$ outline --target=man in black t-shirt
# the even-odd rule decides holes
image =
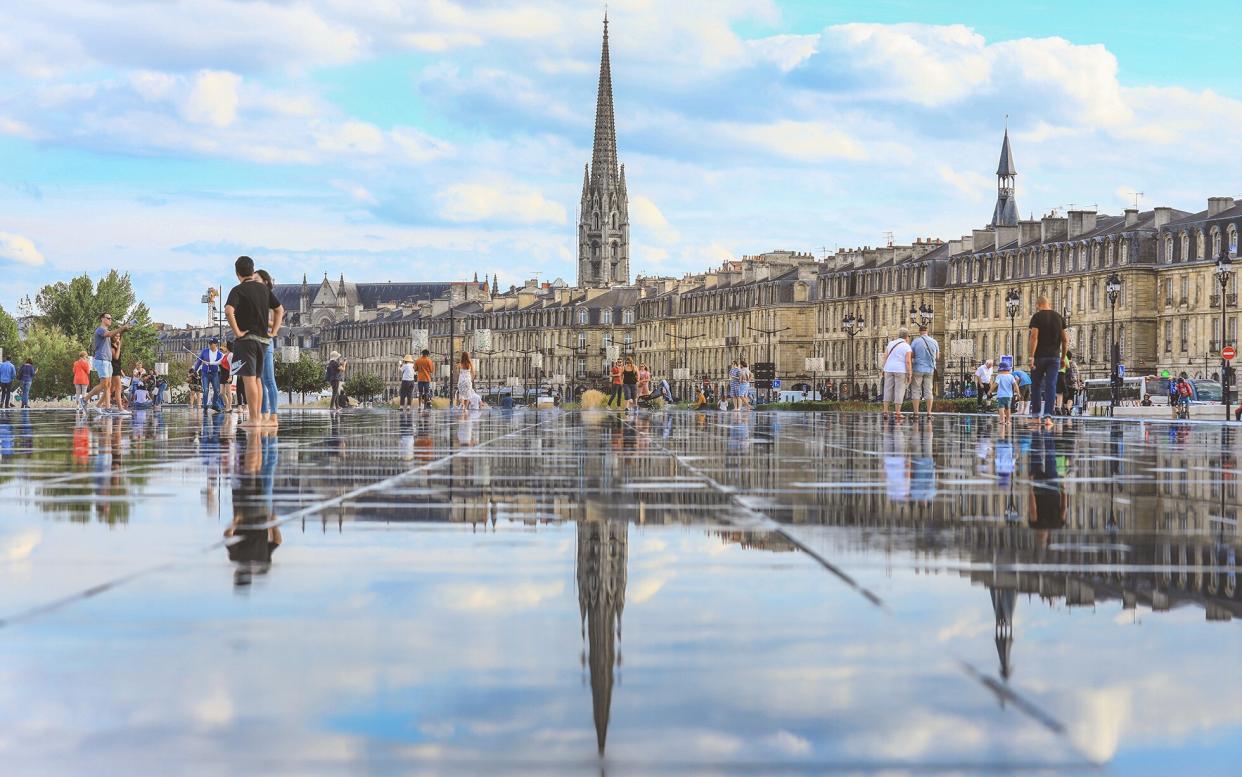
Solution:
[[[284,316],[283,307],[270,288],[255,276],[254,262],[249,256],[242,256],[235,261],[235,271],[240,284],[231,289],[226,301],[225,311],[230,325],[237,339],[232,358],[247,400],[249,415],[245,425],[257,427],[268,421],[262,415],[262,385],[261,381],[265,349],[270,340],[268,325],[268,311],[273,311],[273,330],[279,330]]]
[[[1029,324],[1029,346],[1032,383],[1032,399],[1029,413],[1033,417],[1038,416],[1046,426],[1051,426],[1056,400],[1056,380],[1064,358],[1068,350],[1069,340],[1064,320],[1060,314],[1052,310],[1048,298],[1041,296],[1036,301],[1037,311],[1032,317]]]

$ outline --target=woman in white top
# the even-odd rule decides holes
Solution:
[[[912,372],[912,349],[909,342],[909,331],[903,326],[898,332],[898,337],[886,346],[883,365],[882,417],[887,418],[889,405],[892,404],[894,409],[894,418],[900,422],[904,417],[901,411]]]
[[[462,351],[459,363],[459,373],[457,385],[457,397],[459,405],[463,412],[468,412],[470,398],[474,394],[473,385],[473,374],[472,363],[468,352]]]

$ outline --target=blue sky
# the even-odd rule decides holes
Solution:
[[[248,251],[284,282],[343,273],[352,280],[451,279],[498,273],[503,287],[534,275],[573,281],[575,207],[591,139],[602,8],[588,3],[442,0],[271,2],[62,0],[0,10],[0,303],[8,308],[47,281],[115,267],[132,272],[158,318],[175,324],[202,319],[201,289],[228,281],[231,258]],[[880,243],[890,230],[897,241],[962,235],[990,218],[1000,136],[1007,114],[1018,167],[1018,203],[1024,217],[1077,203],[1117,213],[1140,190],[1143,204],[1200,210],[1211,195],[1242,195],[1242,78],[1238,79],[1242,22],[1207,2],[1160,3],[814,2],[763,0],[615,0],[609,6],[619,148],[630,188],[634,272],[670,274],[701,270],[729,257],[778,248],[813,250]]]

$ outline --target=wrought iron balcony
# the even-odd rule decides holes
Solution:
[[[1237,293],[1230,293],[1226,295],[1226,307],[1237,307]],[[1210,307],[1219,309],[1222,296],[1218,293],[1210,295]]]

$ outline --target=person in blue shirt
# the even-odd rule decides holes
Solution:
[[[993,378],[989,387],[994,391],[997,402],[999,422],[1003,425],[1009,425],[1011,418],[1011,407],[1019,385],[1018,380],[1011,372],[1008,360],[1001,360],[1000,370]]]
[[[18,378],[21,384],[22,390],[21,407],[28,409],[32,383],[37,372],[37,368],[33,365],[32,359],[27,358],[22,366],[18,369]]]
[[[198,357],[197,366],[202,386],[202,396],[205,408],[209,406],[216,412],[221,412],[224,408],[224,401],[221,394],[221,363],[225,356],[219,345],[219,338],[212,337],[207,348],[202,349]],[[210,404],[207,403],[210,395]]]
[[[16,369],[7,355],[0,364],[0,407],[7,408],[12,408],[11,398],[13,383],[17,375]]]
[[[933,399],[933,377],[940,354],[940,347],[937,341],[931,337],[926,324],[920,324],[917,335],[910,343],[912,351],[912,380],[909,391],[912,400],[914,417],[918,418],[921,400],[926,400],[926,417],[931,418]]]
[[[1031,375],[1026,371],[1021,369],[1014,369],[1012,372],[1014,377],[1018,379],[1019,387],[1019,391],[1015,396],[1013,404],[1012,411],[1019,414],[1023,412],[1025,404],[1029,400],[1032,383]]]
[[[112,338],[132,329],[128,323],[112,330],[113,317],[108,313],[102,313],[93,337],[92,352],[94,370],[99,375],[102,397],[98,407],[100,411],[106,413],[123,414],[122,401],[119,390],[114,384],[114,377],[113,366]]]

